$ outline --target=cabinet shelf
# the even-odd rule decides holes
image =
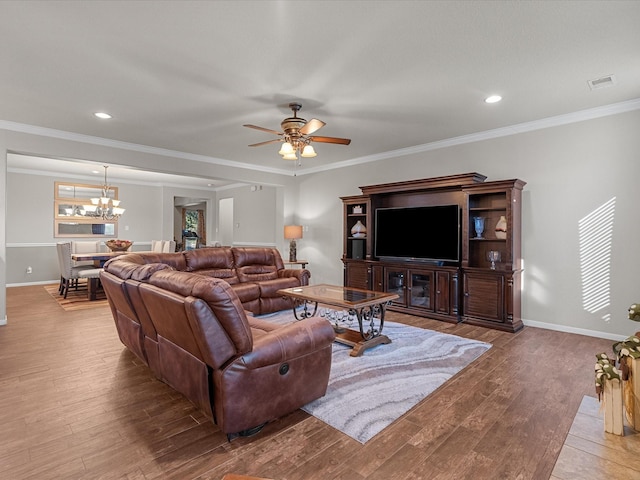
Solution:
[[[468,209],[471,212],[490,211],[506,211],[506,207],[472,207]]]
[[[503,243],[507,241],[506,239],[492,238],[477,238],[473,237],[469,239],[469,241],[474,242],[503,242]]]

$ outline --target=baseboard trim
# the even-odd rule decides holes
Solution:
[[[618,341],[624,340],[629,337],[610,333],[585,329],[563,325],[553,324],[531,320],[522,320],[525,326],[540,328],[568,333],[578,334],[588,336]]]
[[[32,286],[39,285],[45,285],[59,282],[59,278],[58,280],[48,280],[32,282],[17,283],[7,284],[6,286],[7,288],[14,287]]]

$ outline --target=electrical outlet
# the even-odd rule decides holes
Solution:
[[[28,266],[26,270],[27,275],[28,274],[32,274],[33,272],[33,270],[31,266]]]

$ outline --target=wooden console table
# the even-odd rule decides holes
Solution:
[[[286,265],[301,265],[301,268],[305,270],[306,266],[309,262],[305,260],[298,260],[296,261],[284,261],[283,263]]]

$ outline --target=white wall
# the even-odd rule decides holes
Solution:
[[[20,284],[49,281],[58,279],[58,269],[54,244],[62,239],[54,237],[53,208],[54,181],[74,181],[65,178],[19,173],[9,173],[7,187],[8,211],[6,224],[9,232],[7,239],[9,246],[6,271],[8,284]],[[195,197],[207,199],[207,224],[208,238],[215,240],[216,213],[214,209],[216,193],[183,188],[127,184],[112,182],[119,190],[119,197],[126,211],[118,223],[118,238],[132,240],[134,245],[142,243],[147,246],[138,249],[147,249],[152,239],[173,239],[174,197]],[[234,216],[240,228],[236,229],[235,243],[250,245],[276,245],[277,208],[275,187],[267,187],[254,191],[248,186],[225,191],[224,196],[234,198],[235,209]],[[32,273],[26,274],[27,267],[32,267]]]
[[[640,300],[640,250],[637,240],[640,236],[638,179],[640,175],[640,112],[636,111],[593,120],[411,155],[343,169],[299,177],[300,206],[298,216],[311,227],[299,247],[299,255],[309,259],[313,283],[342,283],[341,257],[342,241],[342,207],[338,197],[360,193],[359,186],[477,171],[492,180],[519,178],[527,182],[523,194],[523,246],[524,272],[522,317],[529,324],[542,323],[587,331],[606,332],[616,335],[630,335],[639,327],[626,318],[628,305]],[[593,312],[583,309],[583,277],[580,263],[579,222],[612,198],[616,198],[611,257],[608,268],[603,268],[600,277],[610,279],[608,304]]]
[[[6,291],[5,287],[7,282],[6,246],[6,206],[7,192],[6,185],[7,149],[5,139],[5,132],[0,129],[0,186],[4,186],[1,191],[0,196],[0,325],[4,325],[7,321],[6,316]]]
[[[276,243],[286,252],[286,242],[282,237],[282,225],[296,222],[308,227],[298,245],[298,257],[309,260],[313,283],[342,283],[342,209],[339,196],[359,194],[358,186],[478,171],[492,180],[519,178],[527,182],[523,196],[523,249],[524,265],[523,318],[526,323],[627,336],[638,328],[625,317],[629,304],[640,300],[637,272],[640,268],[638,205],[637,180],[640,176],[640,110],[598,119],[420,153],[326,172],[289,177],[222,167],[219,172],[249,183],[280,185],[274,196],[263,190],[275,204],[275,214],[264,218],[254,212],[238,213],[241,226],[252,226],[253,235],[242,235],[239,241]],[[608,303],[596,311],[587,311],[583,306],[582,272],[580,263],[578,223],[613,197],[616,201],[610,262],[608,266],[609,290]],[[112,163],[128,164],[142,168],[150,164],[169,172],[177,168],[186,173],[207,172],[206,164],[71,141],[13,132],[0,132],[0,148],[3,137],[6,149],[25,153],[87,159]],[[243,212],[264,199],[248,190],[239,194]],[[0,319],[5,317],[6,268],[0,264]],[[38,207],[49,212],[51,203],[49,199]],[[0,237],[0,262],[3,258],[3,237]],[[166,204],[170,195],[164,193],[161,201]],[[2,227],[12,228],[9,222],[2,222]],[[219,198],[231,193],[218,191]],[[134,228],[148,229],[143,224]],[[2,166],[7,165],[3,154]]]
[[[233,245],[271,245],[276,246],[278,217],[282,216],[281,211],[277,211],[277,188],[265,186],[259,189],[248,186],[224,190],[218,193],[218,199],[233,198]]]

